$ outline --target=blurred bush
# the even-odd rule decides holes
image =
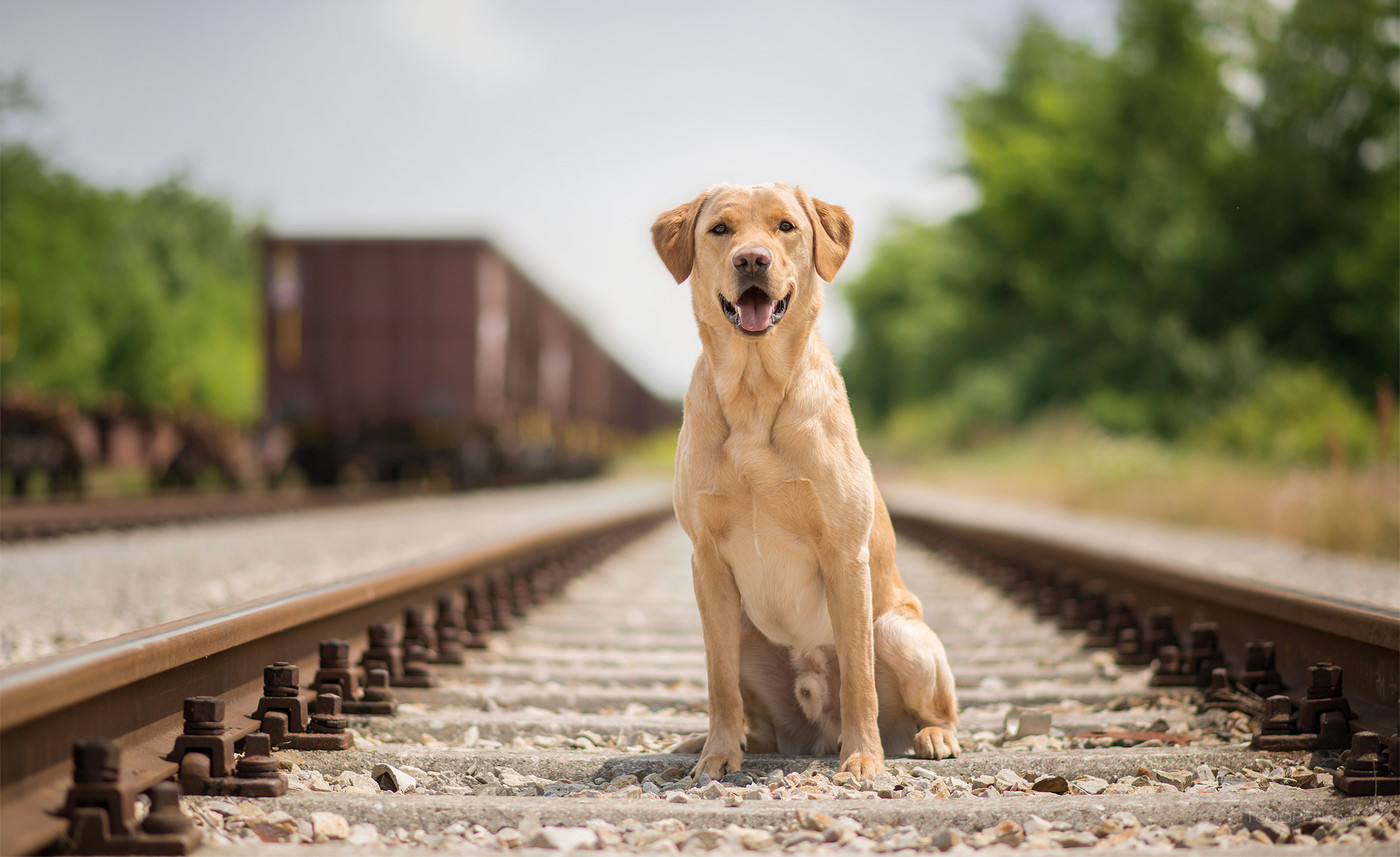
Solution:
[[[1006,375],[984,369],[975,369],[960,373],[949,394],[932,399],[918,400],[898,405],[887,420],[888,450],[903,457],[915,457],[930,446],[954,449],[966,448],[1004,434],[1015,416],[1016,393]]]
[[[1207,448],[1280,464],[1369,463],[1377,453],[1378,428],[1375,420],[1338,379],[1317,366],[1282,368],[1271,371],[1245,399],[1226,407],[1200,430],[1199,442]]]
[[[238,221],[227,204],[191,189],[182,179],[172,178],[136,193],[99,188],[53,165],[49,158],[26,143],[6,139],[0,149],[0,385],[71,398],[90,406],[115,393],[137,406],[179,410],[194,409],[245,422],[256,417],[260,407],[256,256],[248,227]],[[5,82],[6,108],[33,108],[21,82]]]

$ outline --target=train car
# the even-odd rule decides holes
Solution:
[[[647,392],[589,338],[583,328],[490,244],[480,239],[419,239],[267,236],[264,240],[266,420],[270,430],[286,435],[285,469],[296,468],[311,484],[326,485],[350,478],[378,481],[435,476],[457,487],[582,474],[593,471],[617,440],[655,429],[675,418],[675,410]],[[633,390],[626,402],[614,401],[619,377]]]
[[[16,498],[31,494],[34,478],[43,476],[47,495],[77,497],[86,493],[88,472],[97,466],[132,471],[146,470],[153,489],[190,488],[209,482],[235,489],[254,480],[259,469],[254,442],[232,426],[196,412],[176,414],[130,405],[115,394],[91,408],[81,408],[69,397],[36,394],[20,388],[0,394],[0,471],[5,481],[5,492]]]
[[[75,495],[83,493],[85,468],[97,457],[98,438],[93,423],[72,402],[47,400],[24,391],[12,391],[0,399],[0,470],[4,475],[9,495],[24,496],[31,491],[31,478],[41,475],[47,478],[48,492],[59,495]]]

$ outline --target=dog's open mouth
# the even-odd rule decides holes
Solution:
[[[749,335],[761,335],[777,324],[786,312],[791,294],[775,302],[759,287],[750,287],[741,295],[736,303],[732,304],[721,295],[719,297],[721,308],[728,320],[743,332]]]

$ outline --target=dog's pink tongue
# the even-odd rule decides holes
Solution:
[[[745,294],[737,305],[740,313],[740,322],[743,329],[753,332],[759,332],[767,329],[770,325],[770,321],[775,302],[761,296],[755,289]]]

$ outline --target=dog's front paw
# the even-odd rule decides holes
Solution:
[[[704,773],[715,779],[719,779],[728,774],[741,770],[741,764],[743,756],[742,750],[727,753],[719,752],[707,752],[702,755],[699,761],[692,771],[690,776],[697,779]]]
[[[887,772],[882,756],[866,752],[855,752],[845,759],[841,767],[841,771],[853,774],[857,781],[862,783],[872,779],[876,776]]]
[[[939,759],[956,757],[959,753],[960,749],[955,731],[944,727],[930,726],[919,731],[916,735],[914,741],[915,756],[928,759]]]

